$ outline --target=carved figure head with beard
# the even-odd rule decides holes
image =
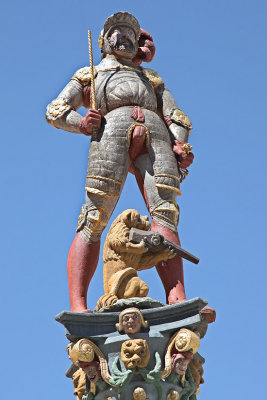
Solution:
[[[137,44],[134,31],[130,27],[124,26],[116,26],[111,32],[107,39],[110,47],[112,49],[112,53],[119,58],[121,57],[128,58],[132,59],[135,54],[136,54],[137,50]]]
[[[103,57],[104,57],[108,54],[116,55],[114,56],[119,59],[122,58],[132,60],[136,54],[138,49],[138,41],[140,34],[140,26],[136,18],[131,14],[127,12],[119,12],[109,17],[104,24],[104,28],[101,33],[99,40],[99,45],[102,51]]]

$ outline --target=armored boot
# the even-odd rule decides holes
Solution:
[[[159,275],[165,290],[166,296],[166,302],[169,304],[174,304],[182,302],[186,300],[184,284],[183,262],[181,257],[177,256],[172,259],[165,261],[160,262],[156,267],[157,271]],[[176,244],[180,246],[180,242],[179,238],[178,233],[171,230],[159,224],[154,220],[152,218],[152,224],[151,231],[155,231],[161,233],[166,238]]]
[[[78,233],[74,239],[69,252],[67,264],[67,268],[71,309],[72,312],[90,312],[92,311],[87,309],[87,292],[89,284],[94,274],[98,262],[100,245],[100,241],[93,243],[87,243],[82,237],[80,233]]]

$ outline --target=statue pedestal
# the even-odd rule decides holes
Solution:
[[[153,300],[145,299],[139,300],[139,304],[133,299],[124,300],[124,304],[117,304],[115,308],[119,311],[98,312],[89,314],[85,313],[75,313],[63,311],[54,318],[65,327],[66,336],[73,344],[82,339],[88,339],[99,348],[107,362],[113,385],[98,389],[97,383],[95,393],[89,393],[88,399],[105,400],[103,399],[151,400],[187,398],[183,395],[185,391],[179,375],[173,374],[174,379],[162,378],[159,371],[163,371],[166,360],[166,350],[172,336],[183,327],[198,334],[201,338],[205,335],[208,323],[199,311],[208,303],[200,298],[195,298],[176,305],[163,305],[157,301],[153,309]],[[137,339],[143,339],[149,347],[150,357],[145,369],[127,370],[120,359],[122,344],[129,340],[133,341]],[[118,332],[115,326],[119,320],[120,308],[130,308],[133,304],[140,309],[144,318],[148,323],[148,327],[135,334],[127,334]],[[65,375],[72,377],[73,373],[79,369],[73,363]],[[192,357],[204,361],[204,359],[197,353]],[[176,380],[174,375],[178,376]]]

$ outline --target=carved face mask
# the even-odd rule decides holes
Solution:
[[[116,26],[109,35],[108,37],[108,41],[111,48],[115,54],[125,54],[129,53],[131,54],[135,54],[137,49],[136,46],[136,40],[134,31],[130,28],[125,26]]]
[[[204,372],[203,368],[202,363],[200,360],[196,359],[192,359],[189,365],[190,369],[191,372],[197,386],[198,388],[199,386],[199,385],[204,383],[204,380],[202,376],[203,376]]]
[[[179,375],[181,375],[185,374],[186,371],[189,363],[190,362],[190,358],[189,360],[184,358],[181,354],[179,359],[179,357],[177,357],[174,368],[174,372]]]
[[[138,313],[129,313],[122,316],[122,325],[125,332],[126,333],[134,334],[140,331],[142,323],[141,319]]]
[[[150,354],[148,346],[146,340],[142,339],[137,339],[133,340],[130,340],[126,341],[122,344],[121,351],[121,358],[124,364],[126,369],[132,369],[136,367],[142,368],[146,367],[148,363],[150,358]]]
[[[177,374],[180,375],[184,375],[191,360],[193,354],[190,352],[180,352],[178,353],[173,355],[172,358],[172,372]]]
[[[188,338],[186,333],[180,333],[178,338],[177,339],[177,346],[178,348],[182,348],[186,346],[188,341]]]
[[[91,365],[84,369],[84,370],[87,375],[90,382],[95,383],[100,379],[97,368],[96,366]]]

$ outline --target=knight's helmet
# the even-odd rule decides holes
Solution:
[[[124,12],[119,12],[108,17],[104,24],[104,27],[100,34],[98,41],[98,44],[103,54],[104,53],[108,50],[109,46],[107,39],[111,30],[120,25],[129,27],[134,31],[136,39],[136,43],[138,43],[138,40],[140,36],[140,27],[139,23],[135,17],[131,14],[127,12],[123,11]]]

